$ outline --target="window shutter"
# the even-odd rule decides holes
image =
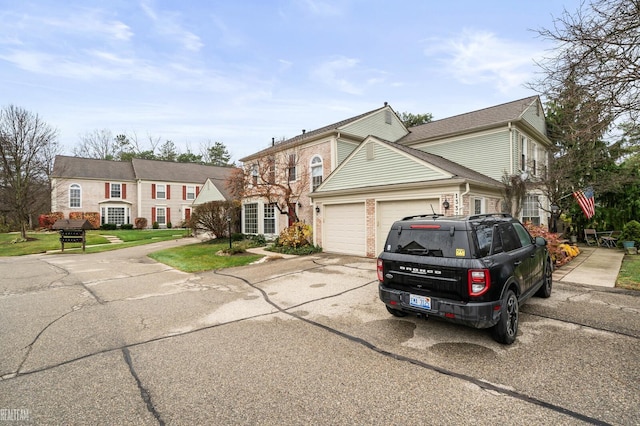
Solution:
[[[151,190],[152,194],[151,193],[151,198],[154,199],[156,198],[156,184],[152,184],[151,186]]]
[[[168,183],[166,186],[166,198],[168,201],[171,197],[170,196],[171,191],[170,190],[171,187]]]
[[[126,185],[124,182],[122,185],[122,199],[126,199]]]
[[[166,222],[167,224],[171,222],[170,209],[168,206],[166,209]]]
[[[183,185],[182,188],[182,199],[185,200],[186,200],[186,185]]]
[[[110,184],[109,182],[105,182],[105,198],[109,199],[110,197]]]
[[[200,188],[197,186],[196,187],[196,198],[199,194]]]
[[[156,209],[157,208],[153,207],[151,209],[151,213],[152,219],[151,217],[152,226],[155,221],[156,223]]]

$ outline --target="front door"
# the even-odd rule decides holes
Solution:
[[[191,210],[190,208],[185,208],[185,221],[189,221],[190,220]]]

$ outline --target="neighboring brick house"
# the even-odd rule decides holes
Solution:
[[[234,169],[230,167],[219,167],[196,164],[138,159],[134,159],[130,162],[124,162],[64,156],[56,156],[52,176],[52,211],[61,211],[67,218],[71,212],[99,212],[101,224],[134,224],[135,218],[142,217],[147,218],[147,226],[151,228],[155,221],[163,228],[169,225],[178,226],[189,219],[194,203],[204,185],[211,194],[205,197],[208,201],[228,199],[228,194],[223,184]]]
[[[314,227],[314,242],[327,251],[373,257],[381,250],[387,233],[393,221],[411,214],[439,213],[448,215],[502,212],[503,176],[522,176],[530,185],[520,219],[546,225],[549,203],[535,184],[546,175],[551,142],[547,139],[544,112],[538,96],[527,98],[406,129],[389,106],[311,132],[307,132],[243,159],[245,169],[250,168],[266,156],[294,151],[304,158],[297,173],[302,176],[312,176],[312,162],[307,160],[323,147],[328,147],[328,165],[324,168],[322,183],[301,193],[297,205],[300,217]],[[249,195],[243,199],[243,231],[251,233],[266,233],[269,203]],[[287,225],[282,219],[277,226],[269,226],[277,232]]]

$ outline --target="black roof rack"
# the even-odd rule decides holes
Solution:
[[[484,214],[472,215],[467,218],[470,220],[476,219],[493,218],[497,218],[495,217],[502,218],[512,218],[512,215],[508,213],[486,213],[488,214]]]
[[[404,217],[400,220],[408,220],[418,218],[431,218],[436,219],[436,218],[444,216],[443,214],[438,214],[431,213],[427,214],[415,215]]]

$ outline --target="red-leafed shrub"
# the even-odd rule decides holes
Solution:
[[[539,236],[545,238],[550,255],[553,262],[556,267],[564,265],[576,256],[579,252],[577,247],[569,249],[564,248],[567,246],[566,241],[561,238],[561,234],[549,232],[546,227],[539,225],[534,225],[528,222],[524,225],[533,237],[537,237]]]
[[[64,214],[61,212],[50,212],[52,213],[38,215],[39,228],[51,230],[51,228],[56,221],[60,219],[64,219]]]
[[[89,221],[94,229],[98,229],[100,226],[100,218],[99,213],[95,212],[79,212],[69,212],[69,219],[83,219]]]
[[[147,223],[148,223],[147,219],[144,217],[139,217],[134,220],[136,230],[137,229],[143,229],[147,227]]]

